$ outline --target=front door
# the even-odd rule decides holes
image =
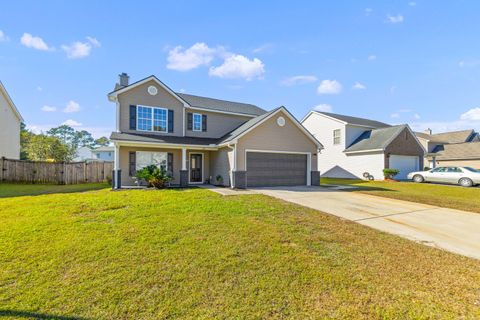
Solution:
[[[191,154],[190,157],[190,182],[195,183],[201,183],[203,180],[202,173],[202,169],[203,165],[202,162],[203,158],[202,154]]]

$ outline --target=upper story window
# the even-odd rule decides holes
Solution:
[[[148,131],[167,132],[168,118],[168,109],[154,107],[138,106],[137,109],[137,130],[144,131]]]
[[[202,115],[197,113],[193,113],[193,125],[192,127],[193,131],[202,131]]]
[[[342,144],[341,143],[341,129],[337,129],[333,131],[333,144],[336,145]]]

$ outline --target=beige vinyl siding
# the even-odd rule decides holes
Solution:
[[[312,161],[311,170],[315,171],[317,166],[316,161],[317,146],[296,124],[292,122],[284,112],[280,112],[275,115],[239,139],[237,146],[237,170],[246,170],[245,161],[245,150],[250,149],[268,151],[297,152],[312,153]],[[282,127],[277,124],[277,119],[281,116],[285,118],[285,125]]]
[[[1,130],[0,139],[0,158],[4,157],[12,159],[19,159],[20,155],[20,121],[12,109],[3,93],[0,90],[0,126]]]
[[[212,183],[215,183],[216,175],[221,175],[223,179],[223,186],[230,186],[230,171],[232,168],[230,165],[229,154],[230,148],[225,147],[220,149],[217,151],[210,151],[210,170],[212,178]]]
[[[239,116],[235,115],[204,111],[186,108],[185,111],[185,124],[186,131],[185,135],[191,137],[214,138],[219,138],[238,127],[252,118],[251,117]],[[188,118],[187,113],[195,113],[205,115],[207,116],[207,132],[199,131],[188,130]]]
[[[153,134],[168,135],[183,136],[183,110],[184,108],[183,103],[156,83],[156,82],[152,80],[118,95],[118,100],[120,104],[120,131],[123,132],[138,132],[137,131],[131,130],[129,124],[130,114],[129,105],[141,105],[155,107],[160,107],[172,110],[174,111],[174,133],[154,132],[148,132]],[[147,92],[147,88],[151,85],[155,86],[158,90],[158,92],[154,97]],[[140,132],[145,133],[145,131],[139,131]]]

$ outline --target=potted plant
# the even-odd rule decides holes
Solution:
[[[223,177],[221,175],[217,175],[215,179],[215,182],[217,186],[222,185],[223,185]]]
[[[168,186],[169,183],[172,179],[171,175],[167,173],[167,171],[154,165],[150,165],[141,169],[136,172],[136,177],[138,180],[142,180],[146,182],[149,187],[153,187],[157,189],[162,189]]]
[[[398,175],[399,171],[398,169],[385,168],[383,171],[385,180],[390,181],[397,181],[393,178],[397,175]]]

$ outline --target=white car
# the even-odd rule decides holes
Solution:
[[[475,169],[470,167],[439,167],[426,171],[412,172],[408,174],[408,179],[418,183],[427,182],[436,182],[453,184],[457,184],[464,187],[471,187],[475,185],[480,184],[480,170]]]

